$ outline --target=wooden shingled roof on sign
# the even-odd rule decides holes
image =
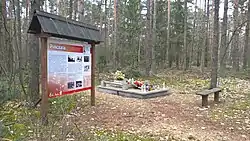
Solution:
[[[84,23],[78,21],[74,21],[61,16],[56,15],[41,11],[35,10],[31,23],[28,30],[28,33],[35,34],[45,33],[50,35],[53,37],[64,38],[73,40],[84,41],[86,42],[98,44],[103,41],[100,32],[98,28],[92,25]]]

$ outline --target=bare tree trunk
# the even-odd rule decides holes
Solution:
[[[88,23],[93,24],[93,15],[94,17],[93,12],[93,0],[90,0],[90,13],[91,11],[90,22]]]
[[[107,0],[103,1],[105,2],[104,6],[105,10],[105,14],[104,19],[105,17],[104,21],[105,19],[105,27],[104,31],[105,39],[104,45],[105,51],[105,58],[106,60],[107,52],[107,34],[108,36],[107,31],[107,19],[108,21],[107,17],[108,18],[107,14],[108,16],[107,5]],[[102,3],[102,0],[101,1]]]
[[[192,63],[194,59],[193,60],[194,56],[194,46],[196,46],[196,43],[195,38],[197,34],[196,33],[196,28],[197,14],[197,0],[195,0],[195,9],[194,14],[193,29],[192,42],[190,56],[190,62],[192,66]]]
[[[79,19],[82,23],[84,20],[84,11],[85,13],[84,6],[84,0],[79,0],[79,4],[80,2],[79,7],[80,12],[78,20]]]
[[[2,14],[3,16],[3,8],[4,10],[3,6],[5,5],[2,3],[6,1],[1,1],[0,4],[0,16],[1,14],[0,19],[0,46],[1,44],[0,51],[0,60],[3,60],[4,58],[4,50],[5,46],[4,39],[4,23],[3,19],[4,21]],[[1,63],[0,64],[0,75],[2,75],[5,71],[5,69],[3,65],[5,64]]]
[[[227,42],[227,25],[228,19],[227,21],[228,17],[227,15],[228,9],[228,0],[224,0],[224,13],[223,17],[222,30],[221,39],[220,54],[220,65],[221,67],[225,67],[225,63],[222,59],[224,54],[226,50]]]
[[[103,14],[101,12],[100,17],[100,33],[102,34],[103,18]],[[99,10],[102,11],[103,0],[101,0],[101,1],[98,5]]]
[[[210,23],[209,25],[210,10],[210,4],[209,6],[210,0],[207,0],[207,5],[206,9],[207,7],[206,16],[206,37],[205,46],[204,63],[204,67],[208,67],[209,55],[210,40],[210,33],[209,35],[210,31],[209,33],[210,26],[209,28]]]
[[[233,20],[234,18],[234,29],[236,32],[235,31],[235,36],[233,37],[234,39],[232,44],[233,48],[232,51],[233,49],[232,54],[233,64],[233,68],[237,71],[239,71],[239,36],[238,21],[238,15],[239,11],[238,6],[238,0],[235,0],[234,3]]]
[[[202,48],[201,51],[201,72],[205,71],[204,70],[206,57],[206,47],[208,44],[207,45],[208,38],[207,40],[208,36],[207,37],[208,33],[208,28],[206,28],[206,20],[207,18],[206,13],[207,15],[206,8],[207,5],[206,4],[207,0],[205,0],[204,5],[204,13],[202,28],[204,30],[204,34],[203,38],[204,36],[203,42],[203,46],[200,48]]]
[[[112,0],[109,0],[109,4],[108,17],[108,34],[109,36],[110,35],[111,29],[110,28],[111,20],[110,19],[112,11],[111,9],[112,7],[112,3],[111,5]],[[108,46],[111,47],[111,39],[108,35],[108,42]],[[109,60],[112,58],[108,59]],[[110,50],[110,49],[109,48],[109,50]]]
[[[168,56],[169,66],[171,69],[173,60],[173,54],[171,45],[170,40],[170,21],[171,15],[170,17],[171,12],[170,14],[171,10],[171,4],[170,0],[168,0],[168,18],[167,33],[167,39],[168,53],[167,52]]]
[[[47,0],[42,0],[44,1],[45,9],[44,11],[47,12],[48,9]]]
[[[39,46],[39,42],[38,37],[37,37],[34,35],[30,35],[30,55],[29,63],[31,68],[31,77],[29,83],[29,92],[28,90],[29,97],[29,101],[31,105],[32,107],[39,98],[39,76],[40,78],[39,71],[40,66],[39,59],[40,61]],[[36,9],[39,10],[40,8],[40,0],[35,0],[31,1],[31,10],[32,12]],[[30,15],[31,17],[33,14],[33,13]]]
[[[50,6],[49,5],[50,11],[50,13],[55,14],[56,12],[55,4],[55,0],[49,0]]]
[[[153,38],[152,53],[152,60],[151,71],[154,75],[156,72],[156,64],[155,60],[156,62],[155,57],[155,49],[157,45],[156,29],[156,16],[157,10],[156,12],[157,8],[156,10],[157,3],[156,0],[153,0],[153,10],[150,11],[153,11],[153,16],[152,14],[153,18],[152,17],[153,25],[153,32],[152,30]]]
[[[23,92],[25,96],[27,95],[26,92],[26,90],[24,86],[25,85],[24,82],[24,71],[23,73],[24,67],[24,55],[23,50],[24,50],[22,46],[22,36],[21,32],[22,34],[21,25],[21,11],[20,0],[17,0],[17,13],[16,11],[17,17],[17,31],[18,37],[17,35],[18,39],[18,55],[19,59],[18,57],[19,61],[19,77],[20,83],[22,87]]]
[[[138,46],[137,55],[137,61],[138,65],[137,66],[138,70],[140,70],[141,60],[141,37],[143,29],[141,28],[139,32]],[[142,16],[140,13],[140,22],[142,22]],[[142,6],[138,5],[140,10],[141,12],[141,7]],[[141,2],[141,0],[140,0],[140,4]]]
[[[189,68],[189,61],[190,59],[189,52],[187,44],[187,16],[188,12],[187,7],[187,0],[184,0],[184,42],[185,56],[185,70],[188,70]]]
[[[74,0],[73,2],[74,6],[74,20],[77,20],[78,6],[78,0]]]
[[[117,0],[114,0],[114,39],[113,54],[113,65],[116,69],[117,67],[117,63],[118,65],[116,57],[117,53]]]
[[[69,3],[69,13],[68,14],[70,19],[72,19],[73,13],[73,0],[70,0]]]
[[[250,64],[249,59],[247,58],[250,58],[250,57],[247,56],[249,56],[248,50],[250,49],[249,46],[249,40],[250,24],[250,0],[248,3],[247,19],[247,23],[245,33],[245,42],[243,54],[243,69],[246,69],[250,67],[248,64]]]
[[[146,25],[147,31],[146,35],[147,39],[147,43],[145,52],[146,56],[145,55],[146,59],[145,57],[146,63],[146,75],[150,76],[148,75],[150,75],[150,71],[152,63],[152,23],[151,25],[152,17],[151,9],[152,7],[152,3],[151,1],[153,0],[147,0],[147,13],[146,17],[147,17]]]
[[[217,79],[218,71],[217,73],[218,69],[218,56],[219,40],[219,1],[221,0],[215,0],[214,3],[215,7],[214,12],[214,23],[213,27],[214,25],[213,34],[213,44],[212,53],[213,51],[212,58],[212,63],[211,80],[211,85],[210,87],[212,88],[217,87]]]
[[[250,1],[248,2],[248,6],[247,19],[248,19],[247,23],[249,28],[247,29],[249,29],[248,32],[250,32]],[[249,72],[250,74],[250,54],[249,56],[250,52],[250,45],[248,42],[247,55],[248,53],[247,57],[248,55],[247,60],[247,61]],[[249,36],[247,40],[250,40],[250,36]]]

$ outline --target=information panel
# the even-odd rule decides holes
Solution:
[[[57,97],[59,96],[71,94],[91,89],[91,45],[87,44],[73,44],[57,42],[51,41],[49,39],[48,44],[48,52],[47,61],[48,67],[47,65],[48,73],[48,88],[49,98]]]

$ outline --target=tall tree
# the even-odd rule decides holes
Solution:
[[[247,20],[248,28],[248,34],[250,31],[250,1],[248,1],[248,9],[247,16],[248,22]],[[250,73],[250,54],[249,56],[250,52],[250,45],[248,42],[247,52],[248,56],[247,54],[248,58],[247,56],[247,62],[249,71]],[[245,40],[250,40],[250,36],[247,37],[249,38]]]
[[[70,19],[72,19],[73,15],[73,0],[69,0],[69,10],[68,14]]]
[[[39,98],[39,69],[40,65],[39,61],[40,56],[39,51],[39,42],[38,37],[34,35],[30,35],[30,44],[29,48],[30,48],[29,52],[30,56],[29,61],[31,72],[31,77],[29,83],[29,92],[28,90],[30,104],[34,105]],[[31,10],[32,12],[30,16],[31,17],[33,16],[34,10],[40,10],[40,0],[32,0],[31,3]]]
[[[207,10],[207,6],[209,6],[208,3],[209,5],[209,0],[205,0],[204,5],[204,11],[202,27],[204,35],[203,44],[201,51],[201,69],[202,73],[204,71],[204,67],[206,67],[207,50],[208,46],[208,40],[209,42],[208,37],[209,39],[208,34],[209,36],[208,32],[209,28],[208,27],[209,23],[208,25],[209,20],[208,22],[208,18],[207,14],[209,15]]]
[[[182,42],[183,40],[179,37],[184,37],[182,36],[181,36],[183,32],[183,26],[184,22],[183,18],[184,13],[181,0],[177,0],[176,5],[176,12],[177,12],[174,17],[175,24],[174,27],[175,34],[173,34],[175,38],[175,44],[176,46],[174,51],[175,57],[175,61],[177,69],[180,69],[180,64],[182,56],[181,53],[182,55],[182,48],[183,42]]]
[[[235,0],[234,3],[233,19],[234,23],[233,22],[234,28],[235,33],[233,37],[232,48],[232,55],[233,69],[237,71],[239,71],[239,27],[238,29],[239,23],[239,17],[238,19],[239,13],[238,0]]]
[[[210,40],[210,21],[209,23],[210,15],[210,0],[207,0],[207,2],[206,9],[207,7],[206,14],[206,34],[205,43],[205,47],[204,62],[204,66],[207,67],[208,67],[209,57]]]
[[[78,0],[74,0],[74,4],[73,2],[74,6],[74,20],[77,20],[78,8]]]
[[[189,58],[190,60],[189,52],[187,44],[187,16],[188,12],[187,5],[187,0],[184,0],[184,42],[185,56],[185,69],[186,71],[189,67]]]
[[[195,5],[194,17],[192,31],[193,32],[192,39],[191,52],[190,51],[191,56],[190,54],[191,65],[194,57],[194,46],[196,46],[196,45],[195,41],[196,43],[195,38],[197,34],[196,35],[196,30],[197,26],[196,28],[197,16],[197,0],[195,0],[195,4],[194,7]]]
[[[217,82],[218,60],[218,56],[219,40],[219,8],[220,0],[214,0],[214,22],[213,27],[214,25],[213,30],[213,40],[212,57],[212,63],[211,80],[211,86],[209,87],[213,88],[217,87]]]
[[[0,59],[3,60],[3,59],[4,54],[3,56],[4,44],[5,46],[4,41],[4,29],[3,31],[4,27],[3,26],[4,24],[3,19],[4,21],[3,16],[0,16],[0,45],[1,43],[0,52],[1,52],[0,55]],[[5,1],[1,1],[0,4],[0,15],[3,15],[3,4],[4,6],[3,2]],[[3,70],[3,65],[4,64],[0,63],[0,68],[1,66],[0,70],[0,74],[3,74],[4,68]]]
[[[24,70],[23,72],[24,68],[24,55],[23,50],[24,50],[22,46],[22,32],[21,25],[22,27],[21,22],[21,5],[20,0],[17,0],[16,6],[17,8],[17,13],[16,11],[17,19],[17,35],[18,33],[17,38],[18,36],[17,45],[18,51],[19,73],[19,77],[20,83],[22,87],[23,92],[26,96],[27,95],[26,93],[26,89],[24,87]]]
[[[250,1],[248,1],[248,5],[247,16],[247,22],[245,32],[245,43],[243,53],[243,69],[246,69],[248,64],[248,58],[249,54],[248,56],[249,44],[249,40],[250,24]],[[247,67],[250,68],[250,66]]]
[[[9,47],[8,46],[8,38],[9,38],[7,30],[8,30],[7,27],[7,19],[6,4],[6,0],[2,0],[1,3],[1,19],[0,28],[1,32],[0,30],[0,36],[1,34],[0,38],[2,38],[1,43],[1,51],[0,56],[1,56],[0,60],[1,59],[3,63],[0,63],[1,65],[1,71],[6,73],[7,72],[9,68],[7,67],[9,63],[10,63],[6,57],[3,56],[7,55]]]
[[[147,19],[146,23],[147,22],[146,26],[147,30],[147,35],[146,33],[147,41],[146,48],[145,52],[146,56],[145,55],[146,59],[145,57],[146,63],[146,74],[149,75],[150,75],[150,71],[152,63],[152,0],[147,0]]]
[[[155,75],[156,71],[156,64],[155,55],[155,51],[157,43],[156,28],[156,18],[157,14],[156,16],[157,12],[156,13],[157,5],[157,1],[155,0],[153,0],[153,19],[152,17],[153,25],[153,32],[152,30],[153,34],[152,32],[153,36],[153,40],[152,51],[152,62],[151,69],[152,73],[154,73]]]
[[[117,68],[117,63],[118,64],[116,59],[117,53],[117,34],[118,36],[117,29],[117,19],[118,21],[117,14],[117,0],[114,0],[114,14],[113,12],[114,16],[114,39],[113,54],[113,65],[116,66],[115,68]]]
[[[79,7],[80,13],[78,18],[82,23],[84,20],[84,16],[85,12],[84,5],[84,0],[80,0],[78,1],[79,3]]]
[[[55,14],[56,13],[55,0],[49,0],[49,5],[50,13]]]
[[[224,0],[224,12],[223,16],[222,29],[221,27],[222,31],[221,38],[220,53],[220,66],[223,67],[225,66],[225,62],[223,61],[224,59],[224,54],[226,54],[225,50],[226,52],[227,40],[227,30],[228,24],[227,26],[228,18],[228,14],[227,16],[228,10],[228,0]]]
[[[170,14],[171,10],[171,4],[170,0],[168,0],[168,18],[167,33],[167,41],[168,53],[165,54],[168,54],[169,67],[171,68],[172,66],[173,58],[172,49],[170,41],[170,30],[171,32],[170,28],[170,24],[171,12]]]

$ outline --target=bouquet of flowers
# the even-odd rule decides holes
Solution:
[[[116,80],[124,80],[125,78],[125,74],[124,74],[120,71],[117,70],[114,75]]]
[[[143,82],[141,81],[134,81],[133,84],[134,85],[137,87],[141,87],[143,84]]]
[[[142,81],[134,80],[133,78],[128,80],[128,84],[132,85],[134,88],[140,88],[143,84],[143,82]]]

